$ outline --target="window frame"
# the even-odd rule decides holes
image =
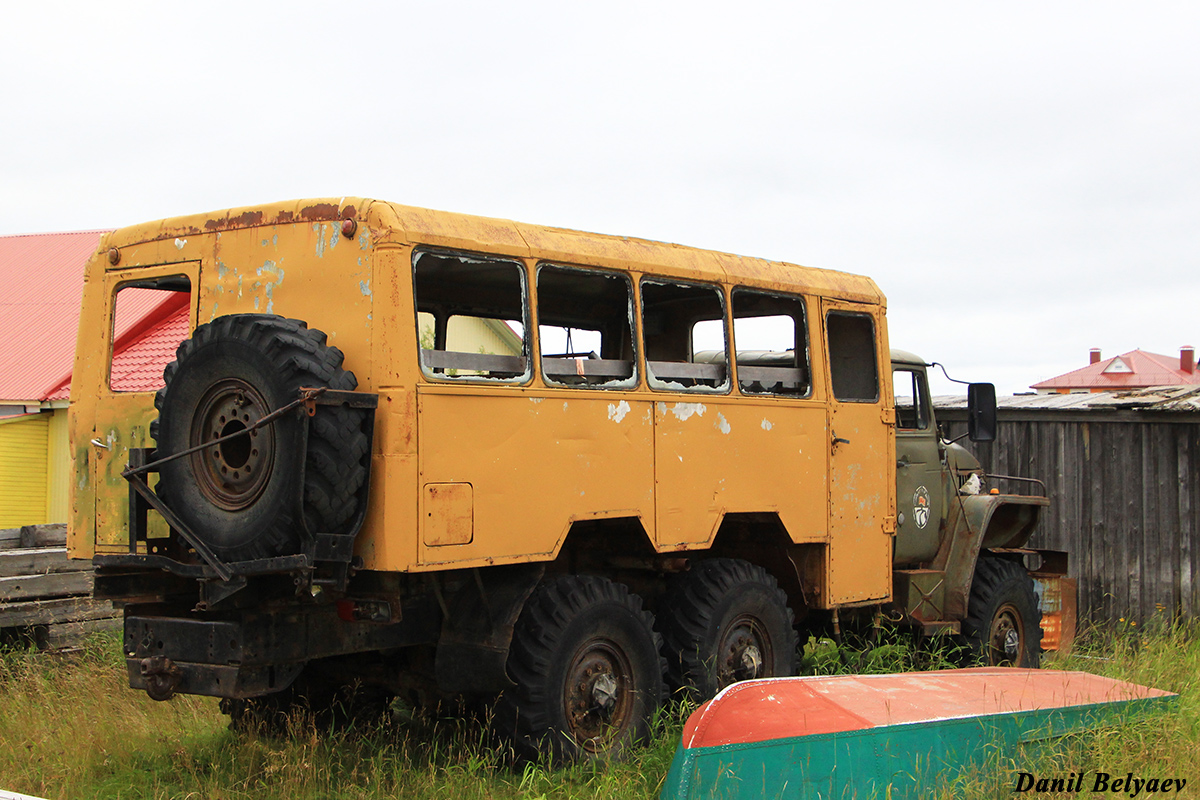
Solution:
[[[659,274],[643,273],[637,283],[638,332],[645,365],[646,387],[652,391],[689,394],[730,395],[733,389],[732,371],[730,360],[731,328],[729,318],[729,305],[726,285],[680,279]],[[647,283],[714,291],[719,300],[724,341],[725,372],[722,383],[717,386],[666,386],[672,379],[663,380],[655,376],[651,364],[650,354],[645,341],[645,315],[644,288]],[[698,322],[717,318],[705,317],[696,317],[686,321],[687,349],[689,356],[695,355],[693,336],[694,327]],[[693,364],[697,362],[685,361],[681,362],[657,362],[676,364]]]
[[[118,339],[117,331],[118,315],[117,303],[121,292],[127,289],[139,289],[162,292],[164,297],[154,304],[151,309],[159,307],[168,301],[167,295],[188,295],[185,307],[189,320],[189,333],[184,338],[190,337],[190,323],[196,300],[196,287],[188,273],[180,272],[141,278],[135,277],[115,283],[109,296],[108,319],[108,339],[106,351],[105,376],[105,390],[115,395],[127,395],[155,391],[159,389],[126,389],[114,384],[114,368],[116,364]],[[147,322],[146,317],[124,331],[123,336],[129,336],[136,326]],[[181,281],[187,284],[186,290],[176,285]],[[141,333],[146,333],[154,326],[148,325]]]
[[[879,362],[880,350],[878,339],[878,326],[875,316],[868,311],[858,311],[841,308],[830,308],[824,314],[826,349],[826,355],[828,367],[830,391],[834,402],[873,404],[880,402],[882,391],[882,373]],[[829,319],[835,317],[856,317],[866,319],[870,325],[870,334],[873,376],[875,393],[873,397],[859,396],[841,396],[838,392],[839,367],[832,350]]]
[[[460,384],[522,386],[528,385],[533,381],[534,363],[531,330],[531,312],[528,264],[520,257],[429,246],[418,245],[413,247],[410,259],[410,273],[413,291],[413,312],[412,323],[414,327],[418,373],[427,381],[448,384]],[[434,347],[427,352],[455,353],[462,352],[445,350],[447,334],[443,329],[442,349],[437,349],[439,330],[448,326],[450,319],[456,316],[485,320],[509,321],[498,317],[486,317],[474,314],[465,314],[452,308],[438,309],[444,319],[439,318],[439,314],[421,307],[417,274],[419,259],[425,255],[443,258],[455,258],[467,262],[499,263],[515,267],[519,276],[521,309],[523,330],[521,355],[513,356],[524,360],[523,371],[511,378],[493,377],[482,375],[452,375],[432,371],[438,369],[456,369],[450,366],[429,366],[426,362],[425,349],[421,345],[420,314],[428,312],[434,319]]]
[[[896,409],[896,431],[911,432],[917,433],[930,431],[932,423],[932,405],[925,371],[914,366],[906,364],[898,364],[892,368],[893,382],[893,404]],[[906,427],[901,424],[902,418],[895,396],[895,375],[902,372],[908,373],[913,390],[917,427]]]
[[[790,399],[812,399],[814,392],[814,385],[812,363],[812,338],[810,334],[807,298],[803,295],[742,285],[736,285],[731,288],[729,310],[733,357],[737,374],[738,393],[751,397],[778,397]],[[803,332],[803,364],[793,368],[803,370],[807,385],[805,393],[761,391],[749,391],[742,386],[741,367],[737,357],[738,347],[736,328],[738,318],[736,314],[737,296],[739,292],[797,302],[800,310],[799,330]],[[741,319],[752,319],[764,317],[748,316]]]
[[[541,260],[534,267],[534,300],[539,314],[535,332],[538,348],[537,369],[544,384],[551,388],[617,390],[629,391],[639,388],[641,375],[639,360],[642,349],[639,335],[640,327],[635,320],[638,310],[638,301],[635,289],[635,282],[629,273],[619,270],[563,263],[558,261]],[[540,295],[542,273],[545,268],[567,272],[596,275],[624,281],[627,292],[626,321],[628,325],[631,354],[630,364],[631,374],[626,377],[597,383],[571,384],[553,380],[545,370],[546,355],[543,346],[541,329],[544,324],[541,314]],[[563,359],[575,361],[586,377],[586,359]]]

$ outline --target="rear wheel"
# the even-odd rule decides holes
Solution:
[[[963,620],[962,630],[975,660],[983,665],[1034,668],[1040,667],[1041,617],[1032,579],[1020,564],[1005,559],[984,555],[979,558],[972,584],[967,618]]]
[[[708,699],[733,682],[758,678],[794,675],[797,643],[792,614],[785,594],[774,579],[763,568],[742,560],[718,558],[698,562],[682,575],[667,596],[658,615],[668,667],[668,683],[673,690],[683,690],[701,700]]]
[[[304,322],[271,315],[229,315],[200,326],[177,348],[176,359],[164,371],[165,384],[154,399],[160,415],[150,428],[161,459],[223,436],[235,435],[231,440],[161,465],[157,491],[186,525],[222,558],[236,561],[290,554],[300,550],[298,509],[311,533],[342,533],[357,509],[357,494],[365,478],[369,441],[355,413],[343,406],[319,406],[310,421],[307,448],[304,444],[301,412],[286,415],[261,428],[249,430],[262,417],[296,399],[301,386],[353,390],[357,385],[352,373],[342,370],[342,351],[327,345],[325,333],[308,329]],[[295,502],[302,467],[304,476],[301,502]]]
[[[628,747],[648,736],[651,718],[663,698],[662,669],[652,615],[643,609],[641,600],[623,586],[599,577],[570,576],[544,581],[530,597],[515,626],[507,667],[516,687],[504,691],[497,705],[497,724],[511,740],[519,755],[528,758],[545,758],[557,764],[586,759],[603,760],[620,756]]]

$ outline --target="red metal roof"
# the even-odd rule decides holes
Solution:
[[[1181,369],[1180,355],[1170,356],[1148,352],[1138,349],[1113,357],[1032,385],[1032,389],[1082,389],[1100,391],[1144,388],[1161,386],[1194,385],[1200,384],[1200,372],[1194,368],[1190,373]]]
[[[131,331],[116,344],[111,374],[112,389],[119,391],[156,391],[164,386],[163,371],[167,364],[174,360],[178,345],[189,336],[188,295],[183,292],[162,303],[144,318],[146,323]]]
[[[72,368],[77,332],[85,262],[96,249],[103,231],[9,236],[0,236],[0,346],[0,401],[37,402],[56,386]]]

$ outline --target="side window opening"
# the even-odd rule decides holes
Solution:
[[[427,377],[450,380],[465,379],[522,382],[530,376],[529,340],[526,334],[526,292],[524,267],[517,261],[464,254],[418,251],[414,256],[414,284],[421,369]]]
[[[728,348],[725,334],[723,297],[719,290],[712,287],[672,283],[643,279],[641,286],[644,345],[649,385],[654,389],[680,391],[725,392],[729,389]]]
[[[629,278],[618,274],[546,264],[539,267],[537,294],[542,373],[547,383],[566,386],[589,386],[599,388],[626,388],[636,384],[635,357],[632,332],[632,292]]]
[[[743,393],[807,396],[811,393],[808,340],[803,298],[777,295],[738,288],[732,293],[733,326],[739,387]]]
[[[114,298],[109,371],[109,386],[113,392],[143,392],[156,391],[164,386],[163,371],[174,360],[177,348],[190,334],[191,285],[186,275],[169,277],[130,282],[119,286]]]
[[[873,321],[870,315],[850,312],[832,311],[827,314],[826,322],[832,390],[835,398],[840,401],[853,402],[876,402],[879,398],[877,362]]]
[[[921,372],[907,369],[894,369],[893,374],[893,383],[897,428],[909,430],[927,430],[930,424],[929,397],[926,383]]]

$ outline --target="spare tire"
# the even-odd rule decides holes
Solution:
[[[366,477],[370,443],[356,412],[344,406],[318,405],[310,423],[306,449],[303,434],[303,409],[283,415],[267,425],[220,444],[162,464],[156,492],[190,529],[223,560],[239,561],[293,554],[302,551],[304,538],[296,511],[301,511],[310,533],[347,533],[358,506],[358,494]],[[344,356],[339,349],[327,345],[325,333],[308,329],[306,323],[277,316],[241,314],[221,317],[199,327],[177,349],[176,358],[164,371],[165,384],[154,400],[160,416],[150,427],[160,459],[226,435],[242,432],[271,412],[297,399],[301,386],[353,390],[358,385],[353,374],[341,368]],[[303,467],[303,500],[297,504],[296,493]]]

